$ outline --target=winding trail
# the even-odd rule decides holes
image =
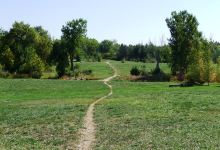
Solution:
[[[113,91],[112,92],[112,87],[108,82],[110,81],[117,76],[118,76],[117,73],[116,69],[108,62],[106,62],[112,69],[114,71],[114,75],[103,80],[101,80],[103,83],[109,87],[110,91],[108,94],[100,98],[91,104],[90,105],[84,118],[83,127],[83,129],[81,129],[81,137],[79,143],[77,147],[78,150],[91,150],[92,148],[92,144],[94,143],[95,139],[95,128],[96,130],[93,114],[94,116],[94,108],[97,103],[106,98],[112,95]]]

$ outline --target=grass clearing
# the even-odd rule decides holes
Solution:
[[[87,70],[91,69],[92,71],[92,75],[88,76],[87,77],[87,78],[92,79],[103,79],[108,77],[112,75],[112,71],[109,67],[105,62],[106,61],[101,61],[103,62],[81,62],[80,65],[81,70]]]
[[[72,147],[78,139],[78,129],[82,127],[82,121],[89,104],[96,99],[108,93],[108,88],[100,82],[96,81],[73,81],[51,80],[12,79],[0,79],[0,149],[66,149],[68,146]]]
[[[156,63],[147,63],[139,62],[127,61],[124,63],[123,63],[120,61],[110,61],[118,71],[118,75],[119,74],[121,79],[125,79],[129,78],[130,74],[130,72],[131,68],[135,66],[140,67],[144,65],[146,66],[147,71],[150,71],[154,69],[156,65]],[[170,73],[170,69],[168,65],[169,64],[164,63],[160,63],[160,66],[162,70],[166,73]]]
[[[185,88],[168,88],[169,83],[157,83],[123,82],[113,81],[113,95],[108,99],[99,103],[96,108],[95,116],[97,124],[97,140],[95,149],[142,149],[219,149],[220,147],[220,97],[220,90],[216,85]]]

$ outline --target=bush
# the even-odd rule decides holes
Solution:
[[[219,82],[220,82],[220,58],[219,56],[217,60],[217,64],[216,77],[216,81]]]
[[[3,70],[3,67],[0,63],[0,72],[4,71]]]
[[[69,76],[70,77],[75,77],[75,78],[79,76],[80,72],[80,65],[79,64],[75,64],[73,68],[73,71],[69,68],[68,67],[65,71],[65,75]],[[63,75],[64,75],[64,74],[63,73]]]
[[[126,63],[124,62],[126,61],[124,57],[121,61],[121,63]]]
[[[133,75],[137,76],[141,75],[138,79],[138,80],[151,81],[153,82],[158,81],[158,82],[161,81],[159,82],[166,81],[170,81],[171,77],[171,75],[169,74],[164,73],[161,69],[157,70],[159,69],[155,69],[150,72],[147,72],[146,66],[144,65],[140,67],[142,68],[140,69],[139,70],[136,66],[132,68],[130,72],[132,76]]]
[[[42,73],[38,71],[34,71],[33,73],[32,71],[31,77],[36,79],[40,79],[42,75]]]
[[[188,82],[195,83],[203,84],[205,83],[204,76],[204,65],[202,60],[200,59],[196,64],[196,62],[190,65],[188,69],[188,71],[186,75],[186,80],[187,78]]]
[[[45,67],[44,68],[44,63],[42,61],[37,55],[33,55],[32,59],[26,63],[23,64],[19,69],[19,73],[24,74],[28,74],[32,77],[35,78],[39,78],[37,79],[41,78],[42,75]]]
[[[188,82],[200,84],[204,84],[206,82],[208,83],[214,80],[215,76],[215,69],[213,64],[211,60],[207,61],[205,61],[203,57],[199,57],[201,58],[198,58],[195,62],[190,65],[188,70],[187,74],[186,78],[187,77]]]
[[[82,74],[87,75],[91,75],[92,74],[92,70],[90,69],[86,70],[84,70],[83,69]]]
[[[139,76],[141,73],[141,71],[135,66],[131,68],[133,69],[130,70],[130,74],[135,76]]]

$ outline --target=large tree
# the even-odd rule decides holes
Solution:
[[[63,25],[61,32],[62,30],[63,35],[62,36],[62,40],[64,41],[65,45],[66,46],[70,61],[70,66],[72,71],[74,71],[73,60],[74,62],[74,57],[76,54],[77,48],[79,48],[81,40],[85,35],[87,31],[87,21],[82,19],[78,19],[68,22],[64,27]]]
[[[198,49],[199,41],[201,37],[201,33],[198,30],[198,26],[199,24],[195,16],[194,16],[186,11],[181,11],[178,13],[175,11],[171,13],[171,18],[167,18],[166,21],[167,25],[170,30],[171,37],[169,40],[169,44],[171,48],[171,68],[172,72],[174,75],[178,72],[180,76],[184,77],[183,76],[187,71],[188,66],[193,62],[193,58],[197,53]]]
[[[42,28],[37,27],[37,28],[32,27],[28,24],[26,24],[22,22],[15,22],[9,32],[6,32],[4,36],[1,39],[1,46],[0,60],[3,65],[5,70],[10,72],[13,73],[21,73],[33,75],[34,74],[40,77],[45,66],[47,61],[46,61],[52,48],[52,43],[50,38],[46,31]]]

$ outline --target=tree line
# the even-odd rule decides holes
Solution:
[[[144,45],[143,44],[131,45],[118,44],[115,40],[103,40],[101,43],[94,39],[86,37],[87,27],[87,21],[82,19],[77,19],[68,22],[61,28],[62,34],[61,39],[52,39],[48,32],[40,26],[34,27],[30,25],[23,22],[15,22],[12,27],[9,31],[0,30],[0,60],[1,68],[5,71],[12,74],[17,75],[27,75],[36,78],[40,78],[45,70],[49,69],[51,66],[55,65],[59,78],[67,73],[74,74],[77,68],[77,65],[74,65],[74,62],[83,60],[88,61],[101,61],[102,59],[125,60],[139,61],[148,62],[155,62],[155,56],[158,51],[160,51],[161,62],[169,62],[170,50],[168,45],[161,46],[157,46],[152,43]]]
[[[15,22],[9,31],[6,31],[0,28],[0,68],[6,72],[15,75],[24,74],[36,78],[40,78],[44,71],[55,65],[58,76],[61,77],[66,74],[72,75],[77,71],[78,67],[75,62],[83,60],[90,61],[100,61],[103,59],[110,59],[124,61],[131,61],[154,62],[158,63],[162,62],[170,64],[172,74],[177,76],[180,80],[185,78],[186,76],[192,80],[200,78],[206,74],[212,74],[206,71],[211,72],[212,64],[219,62],[220,50],[220,43],[205,39],[201,32],[198,31],[198,26],[199,24],[196,17],[186,11],[180,11],[179,13],[176,12],[172,12],[171,17],[166,19],[167,26],[170,29],[171,37],[168,41],[169,43],[158,46],[152,43],[131,45],[120,44],[113,40],[104,40],[99,42],[95,39],[89,38],[86,36],[87,30],[87,21],[83,19],[75,19],[66,23],[66,24],[61,27],[62,34],[60,39],[52,39],[48,32],[40,26],[34,27],[23,22]],[[195,74],[195,66],[197,69],[199,64],[201,66]],[[204,69],[203,73],[200,72]]]

